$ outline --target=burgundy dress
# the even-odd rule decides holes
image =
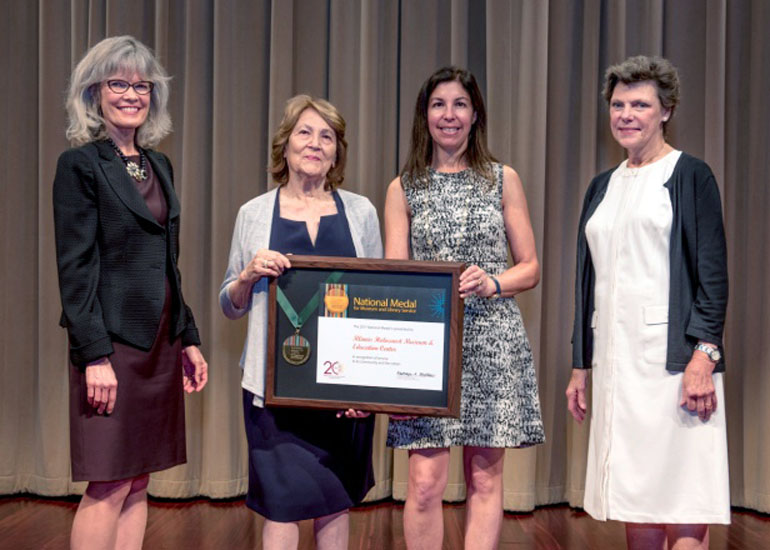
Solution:
[[[113,414],[99,416],[88,403],[85,373],[74,366],[70,365],[70,436],[72,475],[73,481],[113,481],[135,477],[142,474],[163,470],[186,461],[184,404],[180,338],[170,341],[171,305],[170,285],[166,277],[166,297],[155,340],[150,351],[144,351],[113,339],[114,353],[109,357],[118,382],[117,397]],[[166,225],[168,211],[166,198],[159,182],[147,161],[148,178],[140,183],[132,179],[152,214],[161,225]],[[139,156],[130,159],[139,163]]]

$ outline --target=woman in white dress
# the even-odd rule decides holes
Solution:
[[[625,521],[629,549],[671,549],[708,548],[708,523],[727,524],[730,520],[726,431],[723,384],[722,338],[727,298],[726,249],[719,192],[714,176],[706,163],[675,149],[665,141],[665,129],[679,101],[679,79],[675,68],[663,58],[636,56],[607,69],[603,94],[608,103],[612,136],[627,151],[627,160],[594,178],[587,191],[579,224],[572,376],[566,392],[569,411],[579,423],[585,418],[587,369],[593,369],[593,396],[584,507],[594,519]]]

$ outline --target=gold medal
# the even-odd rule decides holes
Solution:
[[[298,314],[279,285],[276,290],[276,301],[292,325],[295,329],[294,334],[286,338],[282,344],[282,356],[287,363],[297,366],[303,365],[309,360],[311,353],[311,345],[308,339],[301,335],[299,331],[317,308],[321,297],[321,289],[317,290],[299,314]],[[334,283],[342,277],[343,272],[332,272],[323,284]],[[347,296],[343,298],[347,303]]]
[[[311,349],[310,342],[297,331],[296,333],[288,337],[283,341],[282,348],[282,355],[286,362],[292,365],[299,366],[307,362],[311,353]]]

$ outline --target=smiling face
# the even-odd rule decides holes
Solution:
[[[122,94],[111,90],[107,83],[111,80],[122,80],[132,84],[146,79],[136,73],[117,72],[106,79],[100,86],[100,104],[108,135],[131,133],[138,128],[146,121],[149,111],[152,93],[140,95],[131,86]]]
[[[314,109],[308,108],[301,113],[290,135],[285,147],[284,154],[288,167],[290,180],[298,178],[305,179],[309,178],[314,179],[319,178],[324,179],[336,160],[337,140],[335,131]]]
[[[660,102],[656,86],[650,80],[628,84],[618,82],[613,91],[610,101],[610,121],[612,134],[616,141],[629,152],[629,156],[638,156],[652,153],[664,143],[663,122],[667,121],[670,115],[670,110],[664,109]]]
[[[464,151],[468,145],[468,140],[472,126],[476,119],[476,115],[469,94],[459,81],[449,81],[437,85],[429,97],[427,109],[427,119],[429,132],[432,139],[434,148],[439,147],[448,152]]]

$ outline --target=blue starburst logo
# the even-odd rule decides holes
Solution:
[[[443,319],[445,312],[446,300],[444,291],[439,293],[434,294],[431,298],[429,306],[432,316],[436,318]]]

